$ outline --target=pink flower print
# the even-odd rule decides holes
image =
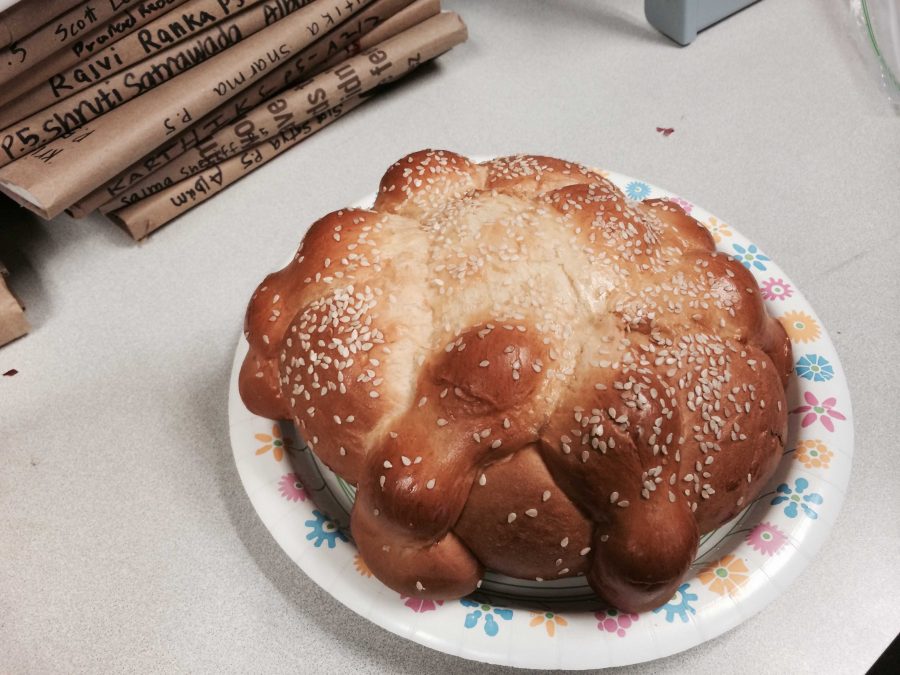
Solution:
[[[818,419],[829,432],[834,432],[834,425],[832,418],[843,421],[847,418],[834,408],[837,401],[835,397],[830,397],[820,402],[810,391],[804,392],[804,399],[808,405],[802,405],[791,411],[792,414],[805,413],[801,421],[801,426],[805,428],[811,425]]]
[[[305,490],[299,480],[298,476],[294,472],[283,475],[279,482],[279,490],[282,496],[286,499],[293,502],[300,501],[305,501],[307,497]]]
[[[776,526],[770,523],[767,522],[759,524],[751,530],[747,537],[747,542],[757,551],[770,556],[778,552],[784,545],[787,540],[787,536]]]
[[[685,200],[679,197],[671,197],[666,200],[677,205],[681,207],[685,214],[690,215],[693,205]]]
[[[405,600],[404,604],[415,612],[420,613],[436,610],[438,606],[444,605],[442,600],[434,600],[419,598],[415,598],[401,595],[401,599]]]
[[[598,630],[614,633],[620,637],[624,637],[634,622],[638,621],[639,617],[637,614],[624,613],[616,609],[611,609],[595,612],[595,616],[598,621]]]
[[[780,278],[770,278],[762,283],[761,288],[763,298],[767,300],[783,300],[792,296],[794,291],[791,285]]]

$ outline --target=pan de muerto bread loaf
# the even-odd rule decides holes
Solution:
[[[449,600],[473,592],[486,567],[514,577],[544,580],[583,574],[601,598],[628,612],[657,607],[672,595],[695,556],[699,536],[732,517],[759,493],[781,456],[786,434],[785,384],[791,367],[790,342],[780,324],[767,315],[755,280],[740,263],[716,251],[709,233],[677,206],[664,200],[629,201],[612,183],[585,167],[548,157],[516,156],[478,164],[448,151],[420,151],[400,160],[386,171],[373,208],[332,212],[311,227],[291,264],[263,280],[250,302],[244,330],[251,349],[240,372],[240,392],[249,410],[269,418],[292,419],[320,460],[358,488],[350,531],[365,562],[382,582],[408,596]]]

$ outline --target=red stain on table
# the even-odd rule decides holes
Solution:
[[[671,135],[675,130],[674,128],[656,127],[656,131],[660,133],[664,136],[667,137]]]

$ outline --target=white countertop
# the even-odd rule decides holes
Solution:
[[[43,222],[6,203],[0,207],[0,253],[12,271],[11,286],[26,302],[34,333],[0,350],[0,372],[16,367],[18,375],[0,380],[0,670],[11,672],[500,672],[410,643],[362,620],[312,583],[279,548],[251,508],[232,463],[226,415],[227,381],[245,305],[255,284],[293,251],[309,222],[372,191],[388,163],[426,145],[482,155],[522,151],[560,156],[638,176],[701,204],[755,240],[802,288],[837,344],[853,395],[857,442],[849,493],[831,538],[806,572],[761,614],[721,637],[687,652],[626,672],[864,672],[900,629],[900,481],[896,462],[900,336],[900,120],[888,107],[858,55],[838,2],[766,0],[702,34],[691,47],[679,48],[644,23],[641,2],[502,0],[447,3],[469,23],[471,39],[390,93],[382,96],[138,245],[102,218]],[[657,126],[676,128],[668,139],[655,131]]]

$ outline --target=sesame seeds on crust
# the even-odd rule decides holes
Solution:
[[[602,511],[612,518],[639,518],[645,504],[660,503],[714,519],[727,515],[721,504],[749,500],[761,481],[741,482],[740,493],[722,487],[741,464],[766,465],[773,446],[757,451],[754,438],[779,436],[787,408],[769,354],[778,347],[764,340],[765,312],[751,276],[729,257],[715,254],[696,222],[664,204],[633,203],[603,177],[578,165],[550,158],[519,156],[478,165],[452,152],[424,151],[400,160],[386,172],[373,210],[339,210],[314,225],[291,264],[259,287],[248,311],[247,336],[256,362],[274,364],[247,374],[262,402],[268,390],[274,416],[296,417],[305,438],[316,436],[315,451],[328,465],[358,485],[382,521],[392,518],[424,542],[450,533],[471,489],[503,490],[485,477],[486,467],[538,441],[545,461],[572,478],[566,487],[548,483],[531,506],[498,518],[507,526],[537,526],[560,490],[576,502],[597,491],[592,504],[578,504],[588,514]],[[605,486],[574,490],[580,484]]]

